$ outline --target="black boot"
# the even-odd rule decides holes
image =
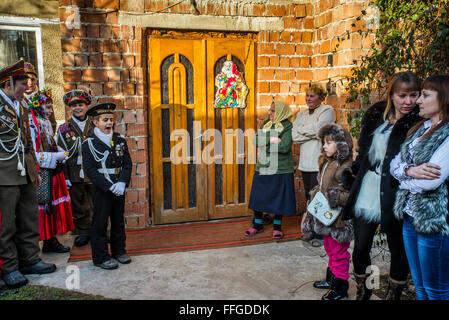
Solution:
[[[407,285],[407,281],[401,281],[395,280],[390,277],[389,279],[389,283],[385,300],[394,300],[396,301],[401,300],[401,296],[404,289]]]
[[[331,288],[323,295],[321,300],[327,300],[325,301],[334,300],[340,300],[348,297],[348,294],[349,282],[346,280],[341,279],[334,276],[331,283]]]
[[[361,301],[365,301],[369,300],[372,294],[372,290],[367,288],[366,283],[366,279],[367,281],[368,274],[360,275],[354,273],[357,285],[356,301],[357,300]]]
[[[319,289],[326,289],[326,290],[330,289],[332,280],[334,276],[333,275],[329,267],[328,267],[326,272],[326,276],[325,280],[321,281],[317,281],[313,283],[313,287]]]
[[[42,252],[47,253],[51,252],[56,253],[66,253],[70,251],[70,249],[69,247],[65,247],[58,241],[56,237],[52,237],[52,238],[43,241],[43,243]]]

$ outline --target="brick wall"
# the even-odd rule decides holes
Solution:
[[[150,202],[148,155],[149,146],[147,114],[146,69],[145,29],[138,26],[119,25],[119,14],[125,12],[142,13],[159,11],[177,2],[164,0],[59,0],[60,28],[63,58],[64,89],[87,88],[101,101],[114,101],[117,105],[117,131],[126,135],[134,164],[131,185],[126,194],[126,222],[128,228],[142,228],[149,224]],[[307,4],[296,4],[291,1],[262,0],[253,2],[196,0],[199,16],[279,17],[284,26],[283,31],[262,30],[258,33],[257,54],[257,117],[259,121],[265,118],[273,97],[288,103],[295,112],[305,107],[305,89],[311,80],[326,84],[330,77],[333,83],[341,77],[349,74],[352,61],[364,53],[367,44],[356,31],[366,23],[364,19],[356,20],[367,1],[312,0]],[[335,93],[328,97],[326,102],[334,106],[339,124],[346,122],[345,114],[352,108],[358,108],[357,104],[349,106],[344,103],[345,98],[342,84],[336,84]],[[81,24],[79,29],[69,29],[64,22],[74,13],[66,10],[70,6],[80,7]],[[189,0],[162,11],[174,14],[192,14],[193,10]],[[303,191],[301,177],[297,175],[295,182],[299,213],[305,210],[305,196]],[[299,155],[299,145],[293,147],[296,161]],[[328,65],[328,55],[333,55],[333,66]],[[349,33],[351,39],[340,40]]]

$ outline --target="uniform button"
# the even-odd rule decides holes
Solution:
[[[384,192],[380,192],[380,195],[383,196],[384,194]]]
[[[385,177],[386,175],[386,173],[382,173],[382,176]]]

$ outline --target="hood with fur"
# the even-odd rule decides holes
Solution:
[[[334,158],[339,160],[341,163],[350,157],[352,157],[353,147],[354,146],[352,137],[348,131],[338,124],[330,123],[331,124],[326,124],[321,127],[318,133],[318,137],[322,142],[325,136],[327,136],[331,139],[336,142],[337,152]]]

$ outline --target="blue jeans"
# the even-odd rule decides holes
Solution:
[[[411,272],[412,277],[416,290],[416,296],[417,300],[449,300],[449,236],[440,233],[429,235],[417,233],[414,229],[412,224],[413,218],[404,213],[403,233],[404,245]]]

